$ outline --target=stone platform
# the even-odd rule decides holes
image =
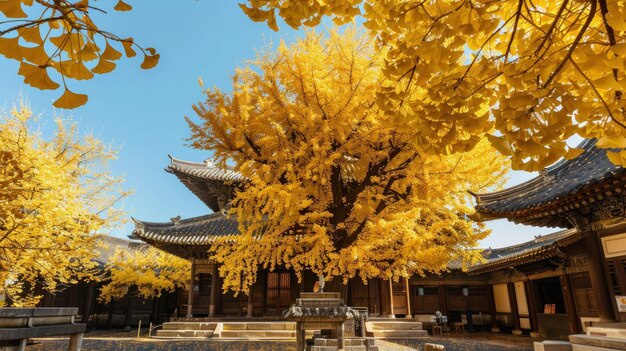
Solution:
[[[427,331],[422,329],[422,323],[408,320],[404,321],[400,320],[378,320],[374,321],[367,321],[365,326],[367,335],[379,339],[389,339],[398,338],[405,339],[427,337],[428,335]]]

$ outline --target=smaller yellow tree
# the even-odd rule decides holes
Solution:
[[[107,264],[107,270],[110,274],[108,282],[101,290],[100,299],[107,302],[116,299],[124,297],[131,291],[144,298],[158,297],[165,292],[172,292],[178,287],[183,287],[187,285],[190,274],[191,265],[188,261],[172,255],[153,247],[142,246],[129,250],[122,250],[118,248],[112,258]]]
[[[91,135],[80,136],[75,124],[69,124],[60,119],[56,120],[57,129],[55,135],[47,141],[36,129],[36,121],[28,107],[22,105],[19,109],[15,108],[8,113],[0,112],[0,290],[16,306],[28,306],[36,304],[42,296],[35,294],[35,287],[42,285],[45,290],[54,291],[81,279],[88,280],[97,278],[97,264],[94,260],[102,243],[100,235],[123,221],[123,212],[114,205],[128,194],[121,189],[122,178],[112,176],[107,168],[107,163],[115,158],[115,152]]]

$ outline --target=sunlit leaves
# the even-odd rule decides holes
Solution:
[[[245,292],[254,281],[259,266],[272,268],[283,266],[292,269],[298,274],[306,270],[329,277],[351,278],[396,277],[442,271],[451,258],[465,255],[487,232],[467,218],[472,212],[468,190],[484,191],[501,183],[506,164],[485,139],[473,137],[473,151],[461,149],[462,144],[451,145],[447,156],[434,155],[410,142],[420,134],[392,126],[389,120],[393,118],[376,105],[378,87],[384,82],[383,68],[385,51],[375,51],[369,39],[349,28],[344,35],[332,31],[326,36],[314,32],[290,45],[282,44],[276,50],[259,56],[250,67],[237,70],[228,93],[215,89],[206,89],[206,101],[193,106],[201,122],[190,121],[192,146],[210,151],[222,167],[232,166],[250,180],[236,194],[230,213],[237,217],[242,235],[223,238],[213,246],[212,256],[222,265],[220,269],[224,288]],[[421,89],[410,93],[410,99],[429,98]],[[458,137],[470,139],[474,136],[458,133]],[[440,133],[455,133],[454,128],[448,128]],[[468,151],[467,155],[451,154],[458,151]]]
[[[40,134],[37,122],[28,108],[22,105],[8,112],[0,112],[0,247],[0,287],[5,298],[9,298],[14,306],[34,306],[41,297],[41,288],[53,293],[80,279],[93,280],[98,278],[98,264],[95,260],[102,247],[101,235],[123,221],[123,213],[115,204],[127,195],[120,187],[122,179],[111,175],[108,170],[108,162],[115,158],[115,153],[91,135],[80,135],[73,124],[60,119],[56,120],[57,129],[51,137],[45,138]],[[22,62],[22,68],[33,81],[41,80],[40,74],[46,71]]]
[[[104,74],[113,71],[116,66],[112,61],[120,59],[122,55],[114,46],[124,51],[127,58],[137,56],[137,49],[145,55],[141,66],[144,70],[157,66],[159,56],[152,47],[145,49],[134,42],[132,38],[124,39],[99,28],[91,19],[89,11],[100,10],[96,8],[93,0],[65,1],[0,0],[0,11],[8,20],[0,24],[0,54],[6,57],[20,62],[20,72],[24,72],[26,83],[40,89],[56,89],[61,86],[57,77],[49,77],[47,68],[52,67],[56,69],[65,89],[64,93],[55,103],[56,107],[75,108],[87,103],[87,95],[70,93],[67,87],[69,79],[81,80],[92,79],[95,73]],[[121,0],[113,7],[117,11],[129,11],[133,7]],[[18,18],[27,18],[19,22],[11,21]],[[40,71],[34,71],[33,65],[39,67]]]
[[[122,249],[118,248],[108,262],[106,266],[109,276],[99,295],[99,299],[103,301],[109,301],[127,296],[130,291],[134,291],[137,295],[147,299],[160,296],[163,292],[172,292],[176,289],[188,285],[191,267],[190,262],[172,255],[153,247],[142,246],[134,248]]]
[[[384,74],[388,80],[379,89],[378,106],[387,113],[396,126],[417,132],[414,143],[432,153],[445,154],[453,150],[472,149],[478,137],[486,133],[493,135],[490,139],[499,151],[511,157],[514,169],[538,170],[563,157],[571,157],[577,152],[571,150],[564,141],[576,134],[585,138],[626,137],[626,0],[549,1],[507,0],[436,0],[432,1],[392,0],[371,1],[355,0],[297,2],[282,0],[256,0],[240,6],[252,20],[266,22],[275,29],[275,16],[280,16],[292,27],[314,25],[323,15],[342,21],[362,14],[365,28],[377,39],[377,46],[388,49],[384,65]],[[488,114],[484,113],[484,106],[489,106]]]

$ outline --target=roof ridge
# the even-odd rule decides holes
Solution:
[[[221,212],[214,212],[208,214],[199,216],[180,219],[178,224],[174,223],[173,221],[165,222],[152,222],[139,220],[133,217],[131,217],[136,226],[150,227],[154,228],[163,227],[168,227],[187,224],[192,223],[196,223],[209,220],[213,220],[222,218],[226,218],[225,214]]]

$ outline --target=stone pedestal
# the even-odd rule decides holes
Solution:
[[[339,293],[301,293],[300,297],[292,307],[283,314],[285,318],[296,322],[297,351],[304,351],[306,346],[306,342],[305,338],[306,330],[325,330],[330,331],[332,336],[337,340],[337,346],[338,350],[344,350],[344,322],[350,317],[358,317],[358,312],[354,311],[344,304]]]

